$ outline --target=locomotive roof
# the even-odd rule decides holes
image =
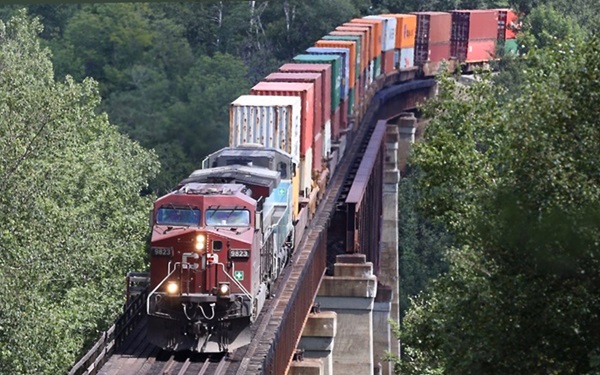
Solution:
[[[240,192],[243,193],[245,188],[243,185],[237,184],[209,183],[195,183],[193,182],[182,185],[175,193],[191,194],[214,195],[234,195]]]
[[[217,167],[212,168],[196,170],[187,178],[182,181],[179,186],[192,183],[212,183],[216,184],[237,183],[268,187],[273,190],[280,182],[280,176],[278,172],[256,167],[240,165],[231,165],[227,166]]]

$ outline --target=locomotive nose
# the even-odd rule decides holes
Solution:
[[[196,251],[201,253],[205,251],[206,249],[206,235],[203,233],[201,233],[197,235],[195,239],[195,249]]]

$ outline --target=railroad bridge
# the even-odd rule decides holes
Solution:
[[[383,359],[386,352],[399,353],[399,344],[392,333],[389,320],[399,321],[398,284],[398,187],[400,172],[415,136],[416,120],[412,112],[418,103],[435,93],[435,79],[414,79],[414,71],[381,75],[370,87],[369,100],[349,122],[349,128],[334,149],[345,154],[332,172],[331,180],[313,219],[299,238],[293,258],[276,288],[275,297],[269,300],[259,319],[254,324],[251,344],[224,357],[190,354],[174,354],[161,351],[145,340],[145,289],[130,302],[116,322],[71,370],[69,375],[90,374],[314,374],[392,374],[392,365]]]

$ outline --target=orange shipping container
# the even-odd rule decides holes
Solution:
[[[362,73],[366,67],[366,61],[367,63],[368,54],[365,45],[366,35],[366,31],[332,31],[327,35],[336,36],[358,36],[360,39],[361,49],[360,54],[360,73]]]
[[[350,23],[345,23],[340,27],[335,29],[340,31],[345,30],[351,31],[364,30],[366,29],[368,37],[368,47],[366,50],[368,53],[367,66],[375,57],[375,34],[374,25],[370,24]]]
[[[350,23],[369,24],[374,26],[375,34],[375,44],[374,57],[376,58],[381,55],[383,43],[383,20],[370,19],[356,18],[351,21]]]
[[[299,96],[301,99],[301,104],[302,108],[301,115],[300,154],[303,157],[309,149],[311,149],[314,137],[313,133],[314,123],[314,84],[310,83],[274,82],[260,82],[250,90],[250,95],[264,95],[287,96]]]
[[[356,53],[356,42],[352,41],[323,40],[320,40],[315,43],[316,48],[317,47],[342,48],[347,48],[350,50],[349,77],[349,88],[353,89],[356,81],[356,60],[357,62]]]
[[[417,23],[417,19],[416,15],[406,14],[382,14],[381,17],[395,17],[397,21],[396,34],[396,49],[409,48],[414,47],[415,43],[416,27]]]

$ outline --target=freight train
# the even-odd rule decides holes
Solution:
[[[248,344],[250,340],[249,328],[258,317],[315,211],[329,179],[344,154],[346,134],[359,124],[379,80],[392,74],[403,74],[405,80],[434,75],[456,63],[466,66],[489,61],[499,43],[513,49],[515,13],[507,9],[491,10],[464,10],[449,12],[419,12],[411,14],[385,14],[354,19],[339,26],[306,51],[252,88],[250,94],[241,96],[231,104],[229,146],[208,156],[200,169],[195,171],[170,193],[156,200],[153,207],[150,254],[150,290],[147,297],[148,339],[159,347],[173,351],[223,352]]]

